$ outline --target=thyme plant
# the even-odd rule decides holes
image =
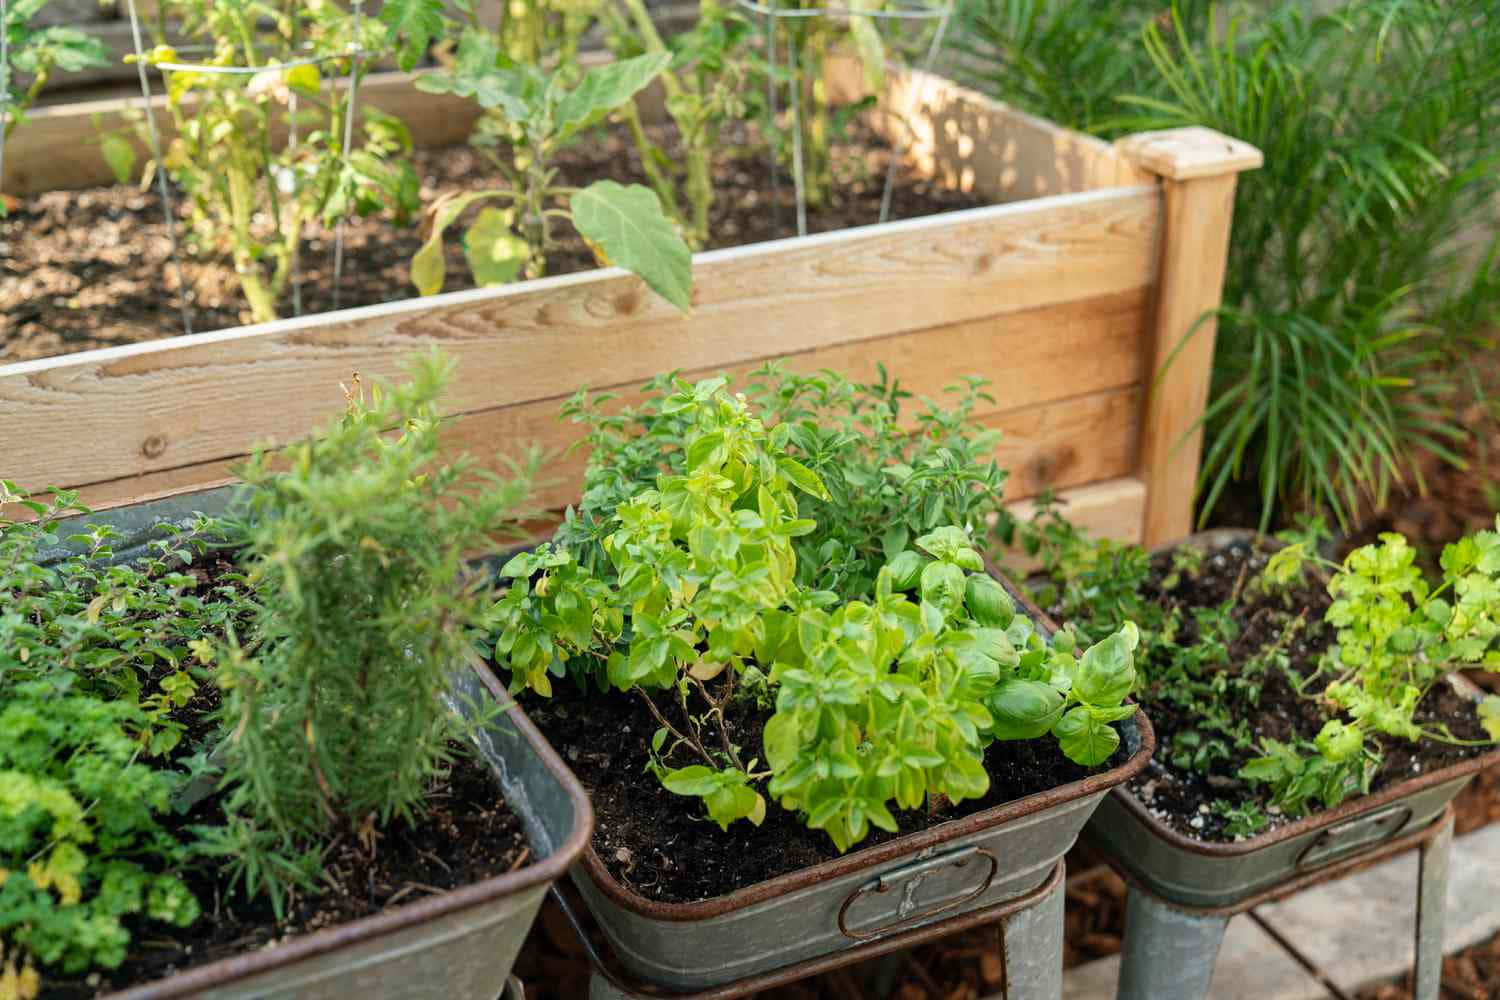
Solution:
[[[488,603],[486,576],[467,560],[494,548],[528,492],[528,469],[507,482],[475,469],[467,459],[446,463],[440,455],[436,401],[451,369],[436,355],[413,365],[410,382],[389,390],[354,388],[344,418],[281,453],[259,452],[240,473],[251,488],[244,565],[258,599],[250,646],[231,642],[218,652],[216,677],[222,696],[227,826],[201,830],[206,853],[224,858],[250,894],[266,889],[279,910],[289,890],[307,883],[321,847],[334,835],[351,834],[370,844],[377,825],[418,814],[431,781],[452,756],[451,743],[468,731],[446,704],[451,672],[475,661],[473,628]]]
[[[982,752],[995,739],[1032,739],[1051,733],[1071,760],[1094,766],[1110,758],[1121,739],[1111,725],[1135,711],[1123,701],[1133,683],[1134,627],[1128,625],[1076,658],[1071,633],[1060,633],[1049,646],[985,568],[967,527],[940,523],[874,569],[867,595],[817,589],[818,574],[800,572],[798,539],[821,545],[823,526],[802,505],[834,501],[822,477],[794,455],[797,422],[770,423],[744,397],[727,395],[722,377],[693,384],[674,379],[656,414],[681,440],[680,466],[641,483],[655,441],[622,447],[639,466],[622,481],[607,455],[595,455],[587,506],[602,501],[607,511],[587,514],[599,534],[560,533],[558,543],[518,556],[501,571],[513,583],[493,610],[497,661],[511,673],[511,687],[550,696],[553,678],[571,673],[586,687],[620,691],[641,699],[660,726],[643,752],[667,791],[702,800],[709,817],[724,828],[739,819],[762,822],[768,793],[846,850],[876,827],[895,829],[890,803],[906,809],[982,796],[990,787]],[[763,733],[767,760],[749,759],[731,737],[726,714],[744,697],[776,705]]]

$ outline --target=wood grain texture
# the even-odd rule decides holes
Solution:
[[[925,175],[936,178],[947,187],[976,193],[996,203],[1151,182],[1153,177],[1112,144],[1025,113],[935,74],[892,69],[879,108],[869,116],[871,123]],[[829,61],[829,81],[836,100],[856,100],[869,93],[859,61],[845,58]]]
[[[1133,134],[1117,140],[1116,147],[1124,157],[1133,160],[1146,170],[1169,180],[1186,180],[1231,174],[1260,168],[1264,161],[1262,151],[1250,144],[1205,127],[1185,127]]]
[[[1149,486],[1143,534],[1146,545],[1155,546],[1187,535],[1192,529],[1203,433],[1199,423],[1208,399],[1217,325],[1215,313],[1221,302],[1237,175],[1233,174],[1165,183],[1166,213],[1162,272],[1152,338],[1152,374],[1142,426],[1139,477]]]
[[[992,378],[995,403],[975,414],[977,421],[1006,432],[996,457],[1014,473],[1008,492],[1014,496],[1116,474],[1132,469],[1141,383],[1144,376],[1148,295],[1141,290],[961,323],[940,328],[784,355],[777,359],[789,369],[809,373],[830,368],[860,380],[874,379],[881,362],[919,397],[942,398],[946,386],[969,374]],[[563,396],[548,397],[454,415],[444,435],[451,453],[468,452],[496,469],[533,443],[559,456],[581,436],[580,427],[557,419]],[[49,483],[82,487],[85,502],[99,509],[230,477],[243,454],[97,482],[28,477],[20,480],[34,487]],[[575,501],[586,456],[580,452],[549,463],[538,504],[557,508]],[[724,373],[740,382],[766,359],[685,371],[684,378],[696,379]],[[619,393],[615,408],[640,402],[640,378],[624,383],[599,385],[598,390]],[[343,396],[333,383],[319,391],[325,419],[337,413]],[[904,415],[913,427],[916,408],[908,406]]]
[[[1143,543],[1142,528],[1148,492],[1145,484],[1133,476],[1093,483],[1063,491],[1055,497],[1058,509],[1069,520],[1093,536],[1138,544]],[[1040,562],[1014,549],[1004,561],[1005,568],[1017,572],[1025,572],[1038,567]],[[1009,505],[1010,513],[1020,520],[1028,522],[1037,511],[1033,500],[1022,500]]]
[[[414,352],[441,346],[459,365],[459,375],[446,400],[447,414],[470,413],[565,396],[579,387],[638,383],[661,371],[716,369],[772,357],[844,346],[839,363],[852,366],[861,342],[1076,301],[1139,293],[1154,280],[1159,199],[1153,188],[1068,196],[705,254],[696,259],[695,310],[686,317],[651,295],[635,277],[607,270],[60,357],[0,367],[0,415],[8,477],[30,484],[73,485],[165,473],[245,455],[259,439],[289,441],[318,425],[342,405],[337,385],[354,371],[392,379]],[[984,328],[957,327],[944,356],[953,375],[971,369],[965,354]],[[1032,324],[1014,339],[1017,351],[1060,333]]]

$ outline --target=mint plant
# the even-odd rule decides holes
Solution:
[[[1339,565],[1315,554],[1325,529],[1318,521],[1286,534],[1259,574],[1242,575],[1222,604],[1185,610],[1171,599],[1172,591],[1202,571],[1203,552],[1179,547],[1164,568],[1138,547],[1087,539],[1054,512],[1046,511],[1022,532],[1033,552],[1041,553],[1049,581],[1039,593],[1043,603],[1072,618],[1085,634],[1106,631],[1128,618],[1142,622],[1141,693],[1148,703],[1164,705],[1182,722],[1164,743],[1168,761],[1180,770],[1206,773],[1238,760],[1238,777],[1267,793],[1266,804],[1298,816],[1316,805],[1328,808],[1369,791],[1384,755],[1376,737],[1414,742],[1429,740],[1465,746],[1500,742],[1500,696],[1490,695],[1476,709],[1489,740],[1460,740],[1446,724],[1419,721],[1418,707],[1444,676],[1458,669],[1500,669],[1500,532],[1483,531],[1445,547],[1440,561],[1442,578],[1433,584],[1424,579],[1407,540],[1394,533],[1353,552]],[[1263,687],[1274,674],[1282,674],[1296,693],[1318,701],[1326,720],[1314,738],[1274,739],[1255,733],[1246,712],[1258,705]],[[1324,572],[1331,605],[1312,619],[1293,595],[1316,583]],[[1219,811],[1242,836],[1257,824],[1250,803],[1226,803]],[[1289,651],[1295,643],[1327,643],[1311,672],[1294,670]],[[1252,597],[1261,608],[1242,628],[1235,612]],[[1247,647],[1248,626],[1262,624],[1270,637]]]
[[[436,402],[450,368],[435,355],[413,366],[410,382],[387,391],[353,389],[344,418],[276,455],[259,451],[240,472],[251,488],[244,565],[258,600],[248,646],[230,640],[217,649],[215,678],[223,701],[217,715],[224,732],[225,827],[201,829],[204,853],[224,859],[250,895],[267,890],[279,913],[288,891],[308,884],[322,846],[338,834],[370,838],[376,825],[419,812],[431,779],[451,756],[451,742],[469,731],[445,705],[452,671],[476,660],[473,629],[488,603],[486,576],[467,561],[496,547],[528,492],[529,467],[509,481],[483,473],[466,460],[445,464],[440,455]]]
[[[424,295],[440,291],[445,279],[443,234],[472,204],[499,201],[482,209],[465,234],[466,257],[476,280],[482,285],[503,284],[521,276],[535,278],[546,274],[546,254],[554,245],[556,220],[571,221],[602,266],[618,265],[640,276],[656,293],[685,312],[691,305],[691,251],[663,210],[659,197],[648,188],[605,180],[580,189],[559,184],[553,158],[588,129],[626,105],[666,67],[670,57],[656,53],[591,69],[571,86],[562,74],[547,75],[536,66],[517,63],[501,51],[495,35],[471,29],[460,40],[455,68],[420,76],[419,90],[470,97],[495,114],[484,119],[476,143],[491,148],[508,145],[510,157],[492,154],[491,159],[506,177],[507,187],[486,191],[449,194],[429,207],[428,238],[412,261],[412,281]]]
[[[383,5],[380,18],[359,19],[340,5],[201,0],[163,0],[164,11],[177,20],[190,40],[210,50],[196,60],[211,66],[261,69],[255,75],[167,70],[167,97],[176,135],[154,168],[167,170],[185,195],[190,216],[189,239],[200,251],[230,254],[254,323],[277,318],[306,233],[316,223],[331,225],[344,216],[389,213],[399,225],[418,207],[418,181],[405,157],[411,150],[410,135],[398,119],[369,108],[361,109],[360,141],[343,157],[348,101],[332,81],[351,72],[363,77],[365,62],[352,66],[347,54],[356,46],[371,54],[393,54],[404,68],[412,67],[441,23],[441,0],[392,0]],[[151,65],[190,62],[161,41],[145,57]],[[297,140],[279,144],[275,138],[283,128],[297,131]],[[134,165],[128,156],[115,167],[128,176]],[[274,30],[268,33],[257,28],[259,18],[269,18]]]
[[[513,583],[493,609],[497,662],[510,673],[510,688],[550,696],[553,679],[571,675],[586,688],[626,693],[642,700],[659,726],[643,754],[668,791],[702,800],[709,817],[723,827],[739,819],[762,822],[769,795],[846,850],[876,827],[895,829],[890,804],[909,809],[981,797],[990,787],[982,752],[995,739],[1032,739],[1051,733],[1069,758],[1092,767],[1110,758],[1121,738],[1111,725],[1135,712],[1123,702],[1134,682],[1132,625],[1076,656],[1071,632],[1047,643],[985,568],[967,527],[942,523],[896,550],[871,573],[867,595],[819,589],[820,575],[801,570],[802,543],[821,547],[824,526],[805,509],[834,499],[823,478],[797,457],[796,439],[817,421],[768,423],[743,395],[730,396],[722,378],[691,384],[677,379],[650,412],[651,429],[638,444],[621,439],[625,468],[596,453],[583,515],[574,514],[554,543],[515,557],[501,572]],[[738,698],[776,706],[764,730],[765,762],[745,755],[726,721]],[[899,484],[913,478],[909,470],[884,470]],[[679,453],[650,451],[669,440],[681,443]],[[597,435],[617,434],[614,424],[600,417]]]
[[[1415,719],[1417,708],[1429,691],[1451,671],[1469,666],[1500,672],[1500,531],[1483,531],[1445,546],[1440,561],[1442,579],[1436,586],[1429,585],[1415,564],[1415,551],[1400,534],[1383,533],[1378,543],[1352,551],[1328,584],[1333,601],[1325,617],[1337,630],[1336,641],[1320,661],[1320,672],[1334,676],[1322,695],[1333,706],[1347,714],[1351,721],[1330,718],[1316,738],[1317,749],[1327,761],[1337,764],[1357,759],[1367,752],[1367,737],[1379,734],[1409,741],[1426,739],[1462,744],[1445,725],[1424,726]],[[1290,546],[1267,569],[1267,576],[1281,578],[1294,573],[1301,560],[1314,558],[1301,546]],[[1500,742],[1500,696],[1489,695],[1480,706],[1480,718],[1491,739]]]

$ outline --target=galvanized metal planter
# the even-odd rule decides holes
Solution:
[[[1154,749],[1154,736],[1145,715],[1139,712],[1120,726],[1129,760],[1112,770],[940,825],[706,901],[678,904],[649,901],[615,880],[591,845],[571,875],[620,960],[633,974],[657,986],[683,991],[716,986],[859,946],[884,936],[994,905],[1036,889],[1054,869],[1106,792],[1142,770]],[[1047,635],[1052,624],[1011,585],[1000,579]]]
[[[583,788],[517,706],[512,705],[475,736],[476,748],[493,773],[503,801],[521,818],[534,860],[521,869],[343,925],[300,936],[284,944],[196,968],[111,995],[111,1000],[166,1000],[170,998],[293,998],[313,1000],[354,997],[409,998],[440,996],[457,1000],[493,1000],[506,990],[509,971],[549,886],[575,861],[589,839],[594,817]],[[218,515],[227,511],[233,491],[221,489],[88,516],[87,521],[111,523],[125,536],[116,547],[116,559],[142,555],[152,539],[164,536],[163,524],[186,525],[196,512]],[[495,677],[465,669],[455,676],[454,710],[468,714],[509,699]]]
[[[1402,782],[1380,791],[1236,843],[1206,842],[1187,837],[1154,816],[1128,787],[1121,786],[1108,795],[1086,828],[1084,839],[1122,869],[1145,890],[1165,900],[1194,907],[1228,907],[1259,892],[1430,825],[1477,771],[1500,762],[1500,749]],[[1192,536],[1184,541],[1215,547],[1251,537],[1250,532],[1216,531]]]

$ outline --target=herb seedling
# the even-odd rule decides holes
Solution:
[[[501,202],[504,207],[486,206],[469,227],[465,237],[466,257],[479,284],[501,284],[522,276],[533,279],[546,273],[546,253],[553,248],[556,221],[571,221],[602,265],[616,264],[636,274],[666,300],[686,312],[691,302],[691,252],[663,210],[657,195],[643,186],[600,181],[581,189],[558,184],[554,157],[589,129],[623,106],[663,70],[670,58],[660,52],[591,69],[572,87],[559,75],[547,76],[536,67],[516,63],[500,51],[494,36],[470,29],[461,39],[454,69],[426,74],[417,83],[426,92],[460,94],[499,114],[489,121],[491,144],[510,143],[511,157],[491,156],[507,179],[507,187],[489,191],[449,194],[429,208],[428,238],[412,261],[412,280],[424,295],[439,291],[444,283],[443,234],[469,206],[482,202]]]

